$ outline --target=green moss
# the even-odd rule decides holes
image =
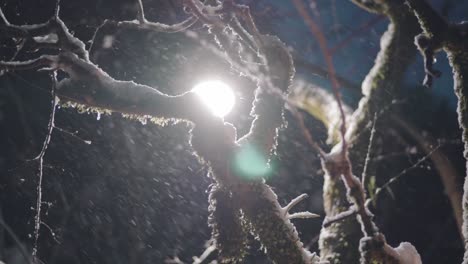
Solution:
[[[241,207],[248,222],[251,232],[261,244],[262,248],[273,263],[279,263],[300,264],[309,263],[310,260],[304,259],[304,253],[302,245],[299,241],[297,233],[293,225],[287,223],[279,210],[278,205],[273,202],[268,196],[272,190],[266,185],[262,183],[256,183],[243,186],[242,197],[237,197],[241,202]]]
[[[101,114],[110,115],[112,112],[109,110],[102,108],[97,107],[93,107],[86,105],[74,102],[68,101],[64,101],[60,100],[59,103],[60,107],[67,108],[72,108],[76,109],[78,113],[82,114],[86,113],[90,114],[92,113],[97,114]]]
[[[112,111],[108,109],[98,107],[94,107],[82,104],[76,102],[60,100],[59,103],[60,107],[67,108],[71,108],[76,109],[77,112],[81,114],[90,114],[107,115],[111,115]],[[172,124],[175,124],[183,120],[171,118],[172,119],[158,117],[154,117],[146,115],[127,114],[121,113],[124,118],[141,122],[142,124],[146,124],[149,121],[155,124],[160,126],[164,126]]]
[[[210,191],[209,202],[210,202],[209,209],[209,224],[212,229],[212,237],[215,241],[216,247],[219,253],[219,258],[220,263],[242,263],[247,253],[248,245],[247,233],[242,222],[243,218],[239,208],[233,200],[228,190],[220,187],[218,185],[214,185]]]

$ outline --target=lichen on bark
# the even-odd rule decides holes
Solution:
[[[467,81],[468,75],[468,41],[462,47],[448,47],[446,50],[450,64],[453,70],[454,86],[454,90],[458,100],[457,112],[459,124],[462,129],[462,139],[464,143],[464,150],[463,155],[467,161],[466,168],[468,172],[468,85]],[[463,213],[463,222],[462,231],[464,236],[465,250],[464,260],[463,263],[468,264],[468,181],[465,177],[463,200],[462,199]]]
[[[350,145],[350,156],[353,166],[355,175],[360,175],[362,171],[366,154],[371,131],[369,126],[375,115],[379,115],[379,126],[385,125],[385,119],[382,113],[390,107],[396,96],[405,72],[417,52],[413,44],[414,38],[418,31],[418,25],[417,21],[402,1],[377,1],[373,4],[367,4],[375,1],[367,1],[365,6],[362,1],[357,0],[353,2],[369,11],[387,16],[390,22],[387,30],[381,38],[381,48],[376,58],[375,63],[362,84],[362,92],[364,96],[360,101],[358,108],[353,115],[346,135]],[[362,237],[361,227],[354,216],[322,228],[319,244],[322,259],[334,264],[341,263],[359,263],[360,256],[359,247],[359,242]],[[324,195],[324,207],[326,216],[331,218],[349,209],[350,205],[346,195],[346,189],[339,175],[331,175],[325,172]]]
[[[449,23],[443,18],[424,0],[406,0],[411,10],[417,18],[423,32],[418,38],[424,37],[428,45],[422,48],[429,48],[434,53],[443,49],[446,53],[452,70],[454,85],[454,91],[458,99],[457,111],[459,124],[462,130],[462,140],[464,144],[464,156],[466,160],[466,169],[468,172],[468,82],[466,81],[468,78],[468,31],[466,22],[458,23]],[[463,208],[463,221],[462,232],[464,236],[465,247],[464,264],[468,264],[468,179],[465,175],[464,191],[462,204]],[[425,65],[426,76],[430,74],[430,69]],[[424,50],[420,48],[423,56],[427,56],[423,52]],[[415,43],[419,45],[422,43]]]

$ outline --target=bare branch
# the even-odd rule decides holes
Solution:
[[[302,194],[290,201],[290,203],[284,207],[283,208],[283,209],[285,213],[286,214],[296,205],[305,199],[308,198],[308,195],[304,193],[305,194]]]
[[[107,21],[104,23],[115,23],[118,27],[132,29],[139,29],[155,31],[155,32],[174,33],[183,31],[187,29],[197,22],[197,17],[192,16],[179,23],[171,25],[155,22],[151,22],[146,20],[142,21],[121,21],[119,22]]]
[[[207,247],[200,257],[193,257],[193,264],[200,264],[208,258],[211,254],[213,252],[216,250],[216,246],[212,245]]]
[[[431,60],[434,53],[439,50],[443,49],[446,53],[453,71],[454,89],[458,99],[457,111],[459,124],[462,129],[462,139],[464,143],[464,156],[468,163],[468,108],[467,104],[468,92],[468,75],[468,40],[466,36],[468,32],[466,23],[452,24],[447,23],[425,0],[406,0],[411,10],[415,14],[424,33],[418,37],[416,43],[422,54],[425,58],[425,70],[426,74],[425,83],[430,84],[434,73]],[[468,180],[465,178],[464,188],[464,192],[462,200],[463,212],[463,221],[462,230],[464,237],[465,248],[464,263],[468,263]]]
[[[322,227],[328,227],[334,223],[341,221],[348,218],[356,215],[357,213],[357,212],[354,207],[351,207],[349,210],[341,212],[338,214],[330,218],[329,217],[325,218],[325,219],[322,225],[324,226]]]
[[[27,70],[34,69],[40,69],[45,66],[50,67],[54,67],[57,61],[58,61],[58,57],[53,55],[43,55],[39,57],[38,58],[27,61],[0,61],[0,70],[9,71]]]
[[[302,115],[298,110],[293,109],[292,112],[296,117],[296,121],[297,119],[302,132],[303,133],[306,140],[311,147],[318,153],[321,158],[325,158],[326,157],[326,153],[318,144],[313,138],[312,134],[310,132],[305,125],[303,116]]]
[[[344,156],[347,151],[347,145],[345,136],[346,134],[346,115],[345,115],[342,103],[340,90],[340,85],[336,77],[336,73],[333,64],[333,59],[328,47],[326,39],[323,33],[318,25],[307,12],[307,9],[303,2],[299,0],[293,0],[294,5],[296,9],[318,42],[323,56],[325,60],[331,83],[333,93],[338,105],[339,110],[342,121],[340,130],[341,134],[342,148],[342,155]]]
[[[211,167],[214,179],[222,186],[227,188],[226,196],[236,202],[234,208],[239,208],[244,213],[243,217],[235,217],[241,227],[241,220],[248,223],[249,232],[253,233],[266,250],[269,258],[274,262],[315,263],[316,257],[308,252],[300,241],[296,229],[287,216],[281,215],[282,209],[273,190],[260,180],[249,181],[242,179],[240,174],[233,170],[231,162],[233,155],[246,143],[256,143],[264,156],[269,157],[276,144],[277,129],[283,124],[283,109],[294,72],[292,59],[285,45],[278,38],[260,34],[247,8],[227,0],[225,11],[218,6],[212,8],[197,0],[185,0],[193,16],[180,23],[170,26],[149,22],[145,20],[142,2],[138,0],[139,8],[136,21],[112,22],[118,25],[167,32],[174,32],[185,29],[194,23],[197,19],[213,28],[220,30],[228,26],[220,17],[230,13],[235,20],[235,26],[230,28],[241,37],[244,42],[250,44],[253,53],[259,52],[262,61],[258,76],[259,83],[252,113],[254,117],[250,132],[243,140],[235,141],[236,136],[234,127],[211,114],[198,96],[191,92],[175,96],[169,96],[151,87],[134,83],[130,81],[120,81],[114,79],[89,60],[83,42],[73,37],[58,16],[41,25],[22,26],[6,25],[3,29],[26,39],[34,44],[43,44],[49,34],[56,33],[59,40],[46,43],[48,47],[55,48],[56,55],[44,55],[29,61],[0,62],[0,67],[6,70],[51,69],[64,71],[69,76],[57,85],[56,95],[63,101],[67,101],[86,109],[90,108],[97,111],[108,110],[143,117],[186,120],[197,124],[192,131],[191,143],[194,149]],[[316,216],[307,212],[289,215],[290,218]],[[40,203],[38,209],[36,220],[40,218]],[[41,176],[38,192],[40,201]],[[244,64],[239,59],[240,69]],[[52,120],[50,130],[54,128]]]
[[[85,44],[80,40],[72,35],[64,23],[58,16],[55,16],[45,23],[30,25],[23,25],[19,26],[8,23],[5,25],[0,27],[0,32],[3,31],[9,36],[23,38],[32,46],[32,49],[36,49],[44,47],[60,49],[76,53],[81,58],[88,60],[88,53],[85,48]],[[51,34],[56,34],[58,38],[56,41],[51,41],[43,42],[44,39]],[[57,13],[59,9],[59,6],[57,2]]]
[[[55,19],[58,19],[59,18],[60,8],[60,4],[61,0],[56,0],[55,13]]]
[[[332,55],[334,54],[350,43],[350,41],[354,39],[363,33],[367,33],[369,29],[370,29],[384,19],[386,17],[379,15],[372,17],[369,21],[368,21],[349,33],[347,37],[346,37],[336,44],[331,48],[330,47],[330,52]]]
[[[432,86],[434,76],[436,78],[441,77],[441,72],[437,70],[433,69],[434,59],[435,50],[439,49],[440,44],[432,38],[429,38],[426,34],[421,34],[415,37],[415,44],[423,57],[424,60],[425,78],[423,82],[423,85],[429,88],[433,87]]]
[[[47,66],[54,69],[59,69],[64,71],[69,74],[70,78],[61,81],[58,86],[57,94],[62,100],[74,102],[89,107],[94,107],[100,109],[105,109],[130,115],[145,116],[167,119],[182,119],[194,122],[205,120],[210,117],[214,118],[208,109],[194,93],[190,92],[176,96],[170,96],[160,92],[152,87],[137,84],[131,81],[119,81],[114,79],[95,65],[88,61],[82,60],[72,53],[63,53],[57,56],[44,55],[34,60],[23,62],[0,62],[0,67],[9,70],[24,70]],[[192,111],[193,107],[199,109],[199,111]]]
[[[320,216],[320,215],[309,212],[305,211],[307,212],[300,212],[289,214],[287,216],[288,219],[302,219],[319,218]]]
[[[251,15],[249,7],[244,5],[236,4],[232,1],[227,1],[223,2],[223,10],[227,12],[233,12],[239,18],[246,23],[251,35],[252,35],[254,39],[257,43],[261,42],[261,35]]]
[[[62,133],[78,140],[85,144],[89,145],[93,143],[92,142],[91,140],[86,140],[78,136],[77,137],[77,132],[71,132],[62,128],[58,127],[54,125],[54,129]]]
[[[463,237],[462,230],[463,219],[462,196],[462,189],[459,185],[460,176],[454,166],[453,161],[449,160],[442,150],[434,152],[430,157],[435,167],[439,174],[443,184],[445,192],[449,199],[453,210],[454,217],[456,220],[458,229],[461,237]],[[437,141],[429,135],[422,135],[415,127],[400,116],[392,115],[392,121],[400,127],[414,139],[422,150],[427,154],[433,150],[433,146],[437,146]]]
[[[271,150],[276,147],[276,142],[277,130],[283,123],[283,111],[285,99],[288,93],[292,78],[295,72],[291,56],[288,51],[285,45],[276,37],[262,35],[262,45],[260,50],[263,56],[264,62],[266,66],[266,75],[261,75],[259,82],[259,86],[256,91],[251,114],[254,118],[249,133],[239,140],[240,144],[254,143],[265,155],[269,157]]]
[[[438,39],[442,38],[447,33],[449,25],[444,18],[439,15],[425,0],[406,0],[406,2],[409,6],[415,13],[420,23],[422,28],[429,37]]]
[[[137,19],[140,24],[145,24],[147,22],[145,17],[143,5],[142,0],[137,0]]]
[[[361,179],[362,179],[362,186],[365,193],[367,193],[368,184],[369,176],[369,168],[371,161],[371,154],[373,157],[373,153],[374,145],[376,130],[377,114],[378,113],[374,114],[374,118],[368,146],[368,148],[367,152],[364,166]]]
[[[221,28],[225,27],[222,24],[219,20],[213,19],[209,17],[203,11],[203,4],[197,0],[184,0],[184,2],[190,9],[192,14],[199,19],[205,24],[215,26]]]
[[[45,137],[42,148],[38,156],[33,160],[38,160],[39,164],[38,165],[39,170],[38,175],[37,191],[36,206],[36,210],[34,230],[34,242],[33,246],[32,255],[33,259],[36,259],[37,255],[38,247],[38,241],[40,232],[41,222],[42,193],[43,171],[43,162],[52,134],[54,128],[55,112],[58,101],[57,102],[56,91],[57,82],[56,75],[55,71],[51,73],[52,83],[51,95],[52,99],[51,113],[50,114],[46,137]]]
[[[1,8],[0,9],[0,18],[2,19],[6,26],[10,26],[11,25],[4,14]]]
[[[406,168],[396,175],[392,177],[384,184],[381,187],[377,188],[375,193],[372,199],[369,199],[366,203],[368,204],[377,200],[382,191],[385,190],[390,187],[393,183],[397,182],[400,178],[404,176],[409,172],[415,169],[420,167],[421,164],[429,159],[433,153],[439,150],[440,146],[440,144],[437,146],[411,166],[407,168]]]

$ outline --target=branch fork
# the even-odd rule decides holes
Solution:
[[[290,214],[289,211],[295,206],[299,203],[309,197],[308,196],[307,194],[302,194],[290,201],[291,202],[281,209],[283,214],[287,219],[295,219],[299,218],[303,219],[310,218],[317,218],[321,216],[307,211],[294,213]]]

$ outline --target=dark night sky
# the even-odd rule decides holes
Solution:
[[[124,119],[119,114],[105,115],[98,119],[96,114],[79,114],[75,109],[59,108],[56,114],[56,126],[76,134],[79,138],[55,130],[45,159],[43,191],[45,204],[39,247],[39,256],[46,263],[162,263],[167,256],[178,255],[184,262],[201,253],[210,234],[207,224],[207,190],[211,181],[206,176],[207,169],[198,162],[188,143],[188,126],[182,123],[165,127]],[[50,83],[47,74],[29,71],[5,74],[0,78],[0,215],[27,248],[31,249],[37,181],[37,163],[25,161],[38,154],[45,135],[50,109]],[[202,79],[214,77],[225,80],[234,87],[240,100],[227,119],[235,124],[240,133],[245,133],[251,120],[248,115],[253,83],[230,70],[228,65],[182,34],[115,32],[109,29],[115,40],[111,49],[97,49],[91,56],[96,63],[116,79],[131,80],[156,87],[169,94],[176,94],[187,90]],[[463,249],[449,203],[439,177],[428,160],[407,174],[392,187],[394,197],[384,193],[376,211],[376,221],[394,247],[401,241],[409,241],[417,247],[425,263],[457,263],[461,260]],[[409,70],[400,97],[405,100],[398,111],[428,136],[442,141],[440,150],[453,164],[460,175],[465,175],[455,111],[455,102],[450,72],[445,56],[440,54],[436,67],[444,72],[431,91],[419,85],[423,78],[422,60],[418,57]],[[386,20],[365,12],[347,1],[316,0],[321,24],[332,47],[348,39],[335,54],[334,61],[339,75],[359,85],[372,65],[379,48],[379,39],[387,24]],[[322,180],[319,162],[314,152],[307,146],[293,121],[289,120],[289,126],[281,131],[276,161],[277,171],[269,181],[279,196],[282,204],[305,191],[312,197],[299,208],[322,214],[321,196]],[[278,35],[303,60],[323,66],[318,46],[288,1],[243,0],[250,5],[261,32]],[[61,17],[78,38],[87,43],[104,19],[134,19],[135,6],[132,0],[62,0]],[[421,150],[411,151],[417,143],[397,129],[391,127],[381,142],[382,160],[376,161],[383,176],[377,183],[381,184],[413,164],[425,154]],[[0,0],[0,6],[10,21],[15,24],[44,22],[53,14],[55,0]],[[181,21],[180,1],[154,0],[145,2],[147,19],[169,23]],[[322,219],[296,222],[302,239],[315,250]],[[448,2],[447,16],[454,21],[463,20],[468,1],[439,1],[430,1],[440,10]],[[13,256],[21,260],[11,236],[0,230],[0,259],[13,261]],[[327,88],[327,80],[298,67],[296,78]],[[307,117],[306,124],[322,143],[326,138],[324,128],[315,120]],[[0,55],[4,58],[12,55],[12,43],[0,35]],[[344,87],[343,92],[346,102],[355,106],[360,94],[355,90]],[[264,263],[259,252],[253,254],[249,263]],[[38,54],[20,54],[19,59],[30,58]],[[198,26],[193,30],[203,32],[202,27]]]

